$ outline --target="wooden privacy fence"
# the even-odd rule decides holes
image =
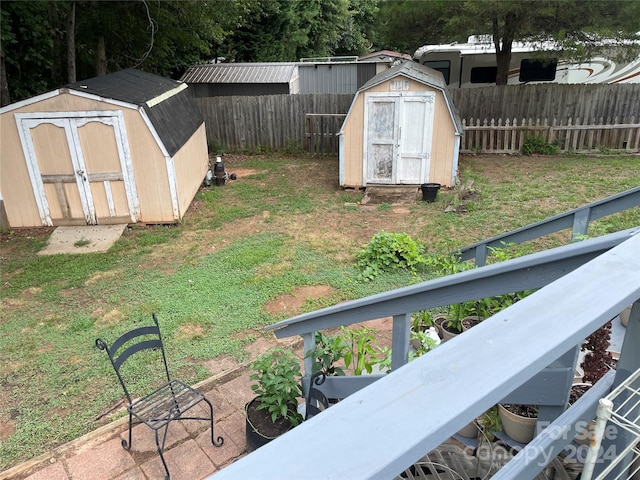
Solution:
[[[203,98],[194,99],[205,120],[207,137],[208,141],[230,150],[281,149],[307,147],[307,114],[318,114],[331,116],[335,114],[346,114],[353,99],[352,94],[305,94],[301,95],[234,96]],[[318,145],[318,149],[329,149],[329,144],[336,141],[328,132],[338,133],[341,123],[339,118],[329,121],[327,116],[322,122],[323,136],[328,143]]]
[[[540,85],[487,87],[449,91],[460,117],[465,118],[461,152],[477,152],[518,153],[527,135],[537,134],[550,142],[556,141],[560,149],[581,152],[608,149],[636,151],[640,148],[638,138],[640,103],[640,84],[618,85]],[[305,94],[301,95],[228,96],[193,99],[205,120],[207,138],[211,144],[233,151],[298,148],[304,148],[313,153],[338,153],[337,134],[353,100],[352,94]]]
[[[581,122],[579,118],[573,120],[569,118],[565,125],[553,119],[550,125],[548,119],[539,120],[523,119],[518,123],[517,119],[480,120],[476,119],[463,120],[464,135],[462,138],[460,152],[465,153],[480,152],[513,154],[521,152],[527,138],[533,136],[541,137],[545,142],[557,145],[560,151],[589,152],[606,149],[630,151],[638,151],[640,147],[640,123],[636,123],[635,117],[631,117],[628,122],[619,123],[617,118],[605,122],[601,119]]]
[[[306,129],[305,133],[306,141],[306,148],[310,154],[337,154],[339,150],[339,143],[337,135],[347,114],[306,114]]]

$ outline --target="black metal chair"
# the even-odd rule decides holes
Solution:
[[[308,394],[306,398],[305,413],[305,421],[318,414],[329,407],[330,405],[329,401],[323,392],[315,387],[322,385],[326,379],[326,375],[324,371],[320,370],[311,376]]]
[[[130,450],[132,438],[132,427],[142,423],[154,430],[156,446],[166,472],[166,480],[170,478],[169,470],[164,457],[164,450],[169,424],[175,420],[198,420],[209,421],[211,425],[211,441],[214,446],[221,446],[225,440],[220,436],[214,437],[213,407],[210,401],[198,391],[178,380],[171,379],[168,368],[164,349],[157,318],[154,312],[152,316],[155,325],[136,328],[122,335],[109,347],[104,340],[98,338],[95,342],[96,346],[107,353],[128,401],[129,424],[128,441],[123,439],[122,443],[123,449]],[[126,381],[120,370],[125,362],[133,355],[145,350],[158,350],[161,354],[164,370],[161,376],[166,378],[166,383],[141,398],[133,401]],[[208,405],[209,415],[204,417],[187,417],[183,415],[202,401]]]

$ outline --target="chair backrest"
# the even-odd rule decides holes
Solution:
[[[305,409],[305,419],[308,419],[316,415],[329,407],[329,401],[323,392],[315,387],[322,385],[326,379],[326,375],[324,371],[320,370],[311,376],[308,394],[307,395]]]
[[[139,352],[146,350],[155,349],[160,351],[164,367],[164,373],[167,379],[167,382],[171,381],[169,373],[161,335],[156,314],[153,312],[152,317],[155,325],[136,328],[122,335],[109,346],[105,341],[100,338],[96,339],[95,343],[98,348],[106,351],[120,383],[130,405],[132,401],[127,384],[120,371],[121,367],[130,357]]]

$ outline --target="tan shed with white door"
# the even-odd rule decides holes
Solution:
[[[340,131],[340,186],[358,188],[370,185],[420,185],[426,183],[438,183],[444,186],[453,186],[456,175],[462,124],[448,95],[446,85],[440,72],[414,62],[406,62],[374,77],[358,90]]]
[[[131,223],[175,223],[182,218],[200,186],[208,168],[208,154],[204,122],[188,91],[185,84],[133,69],[129,69],[77,83],[0,109],[0,193],[3,200],[9,226],[13,228],[42,226]]]

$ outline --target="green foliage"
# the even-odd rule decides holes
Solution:
[[[422,311],[412,313],[412,330],[416,331],[420,331],[430,327],[434,326],[433,320],[429,311],[427,310],[420,310]]]
[[[374,235],[369,243],[366,244],[360,251],[356,253],[357,265],[362,271],[361,278],[365,280],[370,280],[382,273],[395,269],[407,269],[415,273],[419,265],[425,262],[422,256],[423,247],[406,233],[391,233],[383,231]]]
[[[527,155],[537,154],[544,155],[555,155],[558,151],[558,145],[546,142],[542,137],[536,136],[529,136],[525,138],[522,148],[522,152]]]
[[[345,371],[337,364],[343,360],[349,347],[343,336],[338,335],[334,336],[327,336],[320,332],[316,332],[315,338],[316,348],[305,353],[305,358],[311,357],[315,359],[313,366],[312,373],[322,370],[327,375],[345,376]]]
[[[438,344],[436,340],[430,336],[424,331],[420,330],[412,330],[410,336],[410,340],[418,340],[418,348],[409,351],[409,361],[419,357],[429,352],[434,348],[438,346]]]
[[[274,423],[280,419],[288,420],[294,427],[302,421],[302,417],[297,411],[297,399],[302,396],[300,364],[298,360],[291,351],[280,348],[275,348],[257,358],[249,367],[253,372],[250,376],[250,381],[257,382],[250,386],[255,394],[260,397],[259,409],[267,409]]]
[[[374,330],[366,327],[359,329],[347,329],[341,326],[341,333],[347,345],[347,349],[344,355],[344,361],[346,369],[352,367],[355,375],[362,375],[366,370],[366,373],[372,373],[373,366],[378,363],[378,359],[376,358],[377,352],[374,346],[375,339]]]

